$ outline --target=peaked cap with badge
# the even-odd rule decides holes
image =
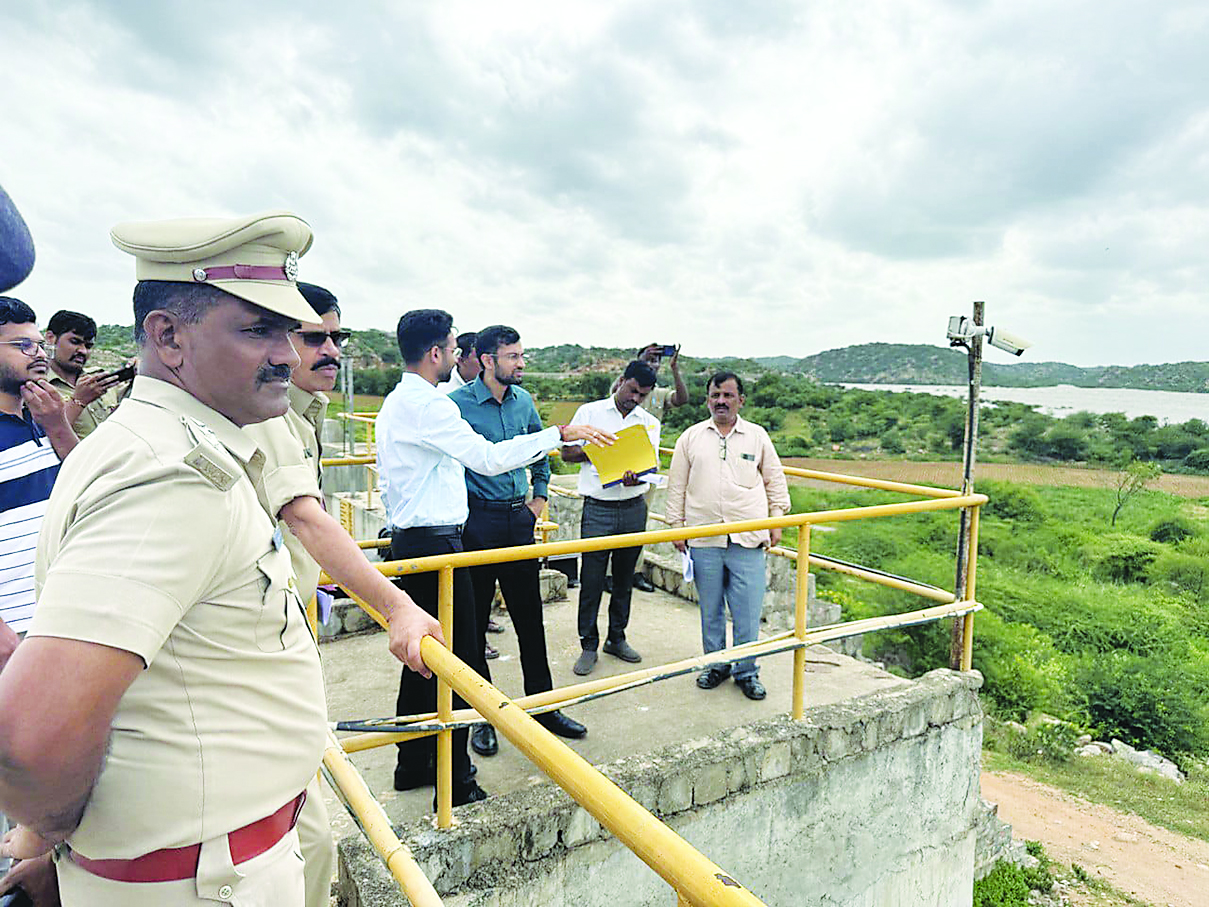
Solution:
[[[312,232],[307,222],[287,211],[269,211],[238,218],[190,218],[117,224],[111,231],[111,239],[116,247],[136,257],[136,279],[208,284],[272,312],[303,322],[314,322],[314,312],[297,288],[298,260],[312,245]]]

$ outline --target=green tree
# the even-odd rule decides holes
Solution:
[[[1114,527],[1119,514],[1129,501],[1153,482],[1162,474],[1162,469],[1158,464],[1134,460],[1118,473],[1114,482],[1116,501],[1110,523]]]

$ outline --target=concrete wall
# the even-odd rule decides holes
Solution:
[[[816,905],[830,907],[964,907],[971,904],[977,817],[981,714],[976,694],[979,677],[937,670],[911,684],[811,710],[801,723],[782,716],[605,765],[601,770],[769,905]],[[450,907],[517,907],[539,904],[555,907],[611,907],[675,903],[668,886],[600,827],[590,815],[552,785],[544,784],[458,809],[455,828],[439,832],[425,819],[397,829]],[[358,836],[339,842],[342,901],[358,907],[406,904],[368,844]]]

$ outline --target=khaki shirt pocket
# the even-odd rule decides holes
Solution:
[[[731,472],[734,483],[740,487],[749,489],[761,484],[762,480],[756,460],[740,454],[731,460]]]
[[[290,556],[287,550],[283,548],[271,550],[256,561],[263,589],[260,612],[256,624],[256,644],[259,649],[266,652],[279,651],[286,649],[284,636],[292,608],[301,608]]]

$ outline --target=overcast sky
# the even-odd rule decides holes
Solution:
[[[31,2],[0,5],[0,52],[3,62],[0,179],[33,230],[39,256],[34,275],[16,290],[44,319],[59,307],[80,309],[105,322],[129,323],[133,261],[110,245],[108,229],[123,220],[291,209],[313,225],[316,242],[300,265],[301,278],[327,285],[341,298],[347,326],[392,328],[403,310],[445,307],[463,330],[501,321],[519,328],[527,345],[679,343],[692,355],[796,355],[870,341],[943,344],[946,318],[986,299],[989,321],[1035,342],[1027,357],[1089,365],[1209,359],[1203,328],[1209,321],[1209,4],[1191,3],[892,0],[583,2],[306,3]]]

